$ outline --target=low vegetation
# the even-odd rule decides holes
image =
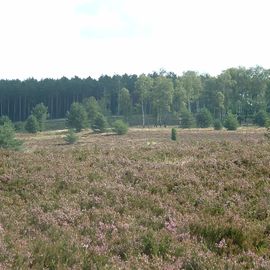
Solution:
[[[178,141],[170,140],[171,128],[155,129],[132,129],[124,136],[107,136],[93,133],[88,130],[80,132],[80,143],[73,145],[63,143],[63,139],[66,135],[66,131],[42,132],[35,134],[21,134],[20,138],[25,142],[23,151],[16,152],[6,149],[0,149],[0,269],[237,269],[270,269],[270,229],[269,200],[270,186],[269,157],[270,145],[265,133],[265,129],[240,129],[229,132],[225,130],[218,131],[193,129],[187,130],[177,129]]]

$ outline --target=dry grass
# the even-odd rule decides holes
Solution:
[[[79,142],[74,145],[66,145],[63,139],[65,132],[50,132],[34,135],[20,135],[25,142],[25,151],[17,152],[1,150],[0,165],[0,269],[193,269],[270,269],[270,218],[269,214],[270,192],[270,144],[264,140],[264,129],[242,129],[236,132],[205,130],[178,130],[178,142],[170,141],[170,129],[131,129],[127,135],[122,136],[93,134],[87,131],[81,133]]]

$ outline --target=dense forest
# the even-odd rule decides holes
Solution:
[[[153,116],[157,123],[165,122],[168,115],[179,116],[182,111],[189,111],[195,114],[203,108],[207,108],[215,119],[222,119],[229,111],[237,115],[239,121],[243,123],[251,121],[256,113],[261,110],[270,112],[270,71],[258,66],[249,69],[242,67],[227,69],[217,76],[211,76],[207,74],[199,74],[193,71],[184,72],[181,76],[163,70],[146,75],[115,75],[111,77],[106,75],[102,76],[97,80],[90,77],[83,79],[76,77],[69,79],[64,77],[60,79],[44,79],[39,81],[32,78],[23,81],[17,80],[0,80],[0,115],[7,115],[13,121],[24,121],[30,114],[35,105],[42,102],[47,106],[50,119],[64,118],[72,103],[76,101],[81,102],[86,98],[91,96],[95,97],[106,115],[123,115],[127,117],[131,115],[143,115],[140,119],[144,123],[144,116],[149,115]]]

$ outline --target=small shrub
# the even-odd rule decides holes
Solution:
[[[113,123],[112,127],[113,125],[113,131],[115,132],[119,135],[123,135],[127,133],[128,131],[128,125],[124,122],[121,120],[117,120]]]
[[[254,123],[261,127],[263,127],[267,126],[269,122],[269,118],[267,112],[265,111],[261,111],[263,110],[259,111],[255,116],[254,119]]]
[[[16,132],[21,132],[25,131],[25,126],[24,122],[19,121],[21,122],[16,122],[14,125]]]
[[[150,257],[159,256],[165,258],[169,252],[170,247],[171,243],[171,239],[167,236],[163,237],[159,242],[154,236],[152,232],[148,232],[142,239],[142,253]]]
[[[213,124],[214,124],[214,129],[217,130],[222,130],[223,126],[221,121],[218,119],[216,120],[215,120]]]
[[[64,138],[65,141],[69,144],[73,144],[77,142],[78,138],[78,137],[72,129],[69,129],[67,134]]]
[[[104,115],[100,113],[99,112],[93,123],[91,127],[94,131],[94,132],[101,133],[105,132],[107,129],[107,125],[108,127],[107,121]]]
[[[31,115],[27,118],[25,126],[25,130],[30,133],[37,133],[40,127],[37,119],[34,115]]]
[[[177,139],[177,133],[176,128],[172,128],[171,131],[171,140],[176,141]]]
[[[208,109],[207,108],[203,108],[196,116],[196,119],[197,127],[203,128],[207,128],[207,127],[211,126],[213,121],[212,116]]]
[[[225,239],[227,244],[226,251],[229,253],[237,253],[242,250],[244,249],[245,240],[245,236],[241,229],[229,226],[218,226],[218,227],[211,225],[203,226],[199,224],[195,225],[193,225],[190,227],[192,234],[202,237],[205,241],[208,246],[209,249],[218,253],[222,253],[223,250],[220,250],[217,246],[218,243],[223,239]]]
[[[181,121],[180,126],[183,128],[190,128],[194,126],[194,119],[193,115],[190,111],[186,110],[181,113]]]
[[[3,115],[3,116],[0,117],[0,126],[5,124],[6,123],[12,124],[12,122],[8,116]]]
[[[231,113],[229,113],[225,119],[224,123],[224,127],[228,129],[226,130],[237,130],[237,129],[239,125],[236,115],[235,115]]]
[[[0,148],[7,148],[17,150],[19,150],[21,145],[22,145],[22,141],[15,139],[15,130],[13,124],[10,122],[4,122],[4,124],[2,125],[0,125]]]

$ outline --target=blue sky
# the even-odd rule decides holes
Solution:
[[[52,78],[80,76],[97,78],[103,74],[113,75],[126,73],[132,74],[148,73],[162,69],[180,74],[187,70],[193,70],[214,75],[229,67],[261,65],[266,68],[270,68],[270,59],[269,55],[270,41],[269,33],[270,17],[268,13],[270,5],[269,0],[129,0],[0,0],[0,31],[1,35],[0,50],[0,78],[14,78],[25,79],[31,77],[39,79],[48,77]]]

